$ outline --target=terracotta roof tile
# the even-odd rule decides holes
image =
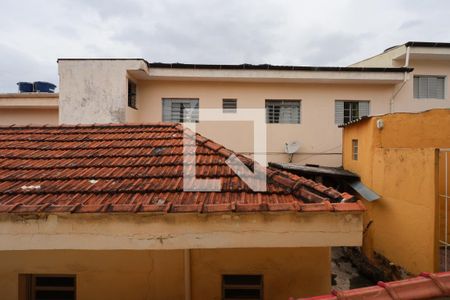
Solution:
[[[200,135],[196,134],[196,173],[198,178],[218,179],[221,183],[221,192],[183,192],[183,126],[175,123],[154,123],[150,124],[106,124],[46,126],[0,126],[0,213],[120,213],[183,213],[187,212],[206,213],[220,212],[299,211],[309,212],[322,211],[336,212],[349,211],[363,211],[361,203],[339,203],[343,200],[349,200],[351,195],[343,194],[310,180],[285,172],[267,168],[267,192],[255,192],[225,163],[228,157],[236,153]],[[248,167],[253,169],[255,162],[248,157],[236,155]]]
[[[380,282],[375,286],[344,291],[333,291],[330,295],[326,295],[309,298],[301,298],[304,300],[337,300],[341,299],[352,300],[366,299],[377,300],[414,299],[418,300],[437,299],[447,299],[450,295],[450,272],[444,272],[442,273],[422,273],[420,276],[403,280],[391,282]],[[290,298],[290,300],[294,300],[294,298]]]

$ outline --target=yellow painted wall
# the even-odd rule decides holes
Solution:
[[[238,249],[196,250],[192,251],[192,275],[194,279],[192,289],[193,299],[221,299],[219,291],[221,287],[221,274],[262,274],[264,282],[264,299],[287,299],[291,296],[301,297],[318,295],[329,292],[331,287],[330,272],[330,248],[274,248],[272,249]]]
[[[437,271],[438,265],[437,244],[439,231],[438,192],[438,185],[443,182],[442,176],[439,180],[439,156],[435,148],[450,148],[450,110],[443,109],[419,113],[400,113],[374,117],[346,127],[343,134],[343,157],[344,167],[359,174],[364,183],[383,197],[379,200],[371,203],[366,202],[365,225],[372,219],[373,223],[364,237],[363,247],[366,254],[371,258],[374,251],[379,252],[395,263],[414,273],[425,271]],[[359,139],[359,160],[352,160],[351,151],[352,139]],[[376,128],[376,122],[379,118],[383,120],[385,126],[381,130]]]
[[[450,149],[447,149],[440,152],[439,157],[439,207],[440,205],[439,214],[439,237],[441,241],[445,242],[450,243],[450,199],[447,200],[447,239],[445,239],[445,226],[446,222],[445,209],[446,205],[445,196],[450,196]],[[447,181],[447,195],[446,192],[446,179]],[[447,170],[445,167],[446,161],[447,163]],[[445,156],[447,156],[447,160],[446,160]]]
[[[374,220],[372,227],[369,231],[373,238],[373,249],[409,271],[416,274],[425,271],[437,271],[436,266],[438,258],[436,249],[437,245],[436,226],[437,215],[436,186],[437,174],[435,149],[431,148],[419,149],[395,148],[377,148],[374,157],[373,174],[374,178],[372,188],[381,194],[382,198],[371,206],[371,219]]]
[[[76,274],[78,299],[184,299],[184,263],[183,250],[145,251],[73,251],[55,250],[53,251],[0,251],[0,291],[1,299],[10,300],[18,299],[18,274]],[[329,292],[330,286],[330,248],[300,248],[260,249],[194,250],[191,253],[192,299],[221,299],[221,273],[263,274],[265,299],[285,299],[289,296],[304,296]]]

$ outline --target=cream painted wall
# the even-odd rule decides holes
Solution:
[[[22,108],[6,108],[0,107],[0,125],[9,125],[13,124],[20,125],[25,125],[32,124],[43,125],[47,124],[56,125],[58,124],[58,108],[50,109]]]
[[[450,108],[449,82],[450,74],[450,60],[432,61],[434,60],[417,60],[411,59],[410,66],[414,68],[414,71],[407,76],[409,78],[396,97],[394,101],[394,112],[417,112],[437,108]],[[414,75],[433,75],[446,76],[446,92],[445,99],[415,99],[413,93],[413,82]],[[401,88],[399,84],[397,88]]]
[[[10,125],[15,124],[19,125],[36,124],[40,125],[49,124],[55,125],[58,124],[58,101],[59,95],[55,93],[8,93],[4,94],[0,94],[0,125]]]
[[[162,98],[200,98],[200,108],[222,108],[222,98],[238,98],[238,108],[265,108],[265,99],[296,99],[301,100],[301,124],[267,124],[267,148],[269,161],[287,162],[289,156],[283,152],[285,142],[296,141],[300,142],[299,152],[294,157],[294,162],[305,163],[316,163],[335,166],[341,165],[341,131],[335,123],[335,100],[341,99],[348,100],[371,100],[371,113],[378,114],[386,112],[392,92],[392,85],[379,85],[288,83],[217,82],[216,82],[180,81],[139,81],[138,88],[138,111],[133,113],[127,121],[132,122],[162,121]],[[206,122],[198,124],[198,131],[208,137],[238,152],[249,153],[253,152],[253,129],[251,123],[241,124],[228,124],[216,122]]]
[[[450,72],[450,62],[449,58],[441,59],[446,56],[437,53],[441,51],[448,51],[448,49],[442,48],[434,48],[410,47],[411,52],[408,67],[415,69],[408,75],[404,84],[397,84],[396,89],[398,92],[394,99],[393,108],[393,112],[418,112],[435,108],[450,108],[449,82]],[[446,76],[446,95],[445,99],[414,99],[413,90],[413,81],[414,75],[431,75]],[[350,66],[359,67],[401,67],[405,65],[406,54],[407,48],[403,45],[386,52],[385,52],[352,65]]]
[[[393,61],[394,58],[406,53],[406,48],[404,45],[400,45],[400,46],[393,48],[390,50],[374,56],[368,58],[358,62],[350,65],[352,67],[400,67],[404,65],[400,64],[400,66],[397,62]]]
[[[77,278],[77,299],[108,299],[112,300],[127,299],[184,299],[184,263],[183,250],[161,251],[80,251],[60,250],[58,251],[0,251],[0,289],[1,299],[10,300],[18,299],[18,282],[19,274],[75,274]],[[330,248],[287,248],[275,249],[258,249],[196,250],[191,252],[191,273],[192,299],[221,299],[221,275],[233,273],[248,274],[263,274],[265,299],[285,299],[289,296],[301,297],[330,292]]]

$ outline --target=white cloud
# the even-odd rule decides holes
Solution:
[[[450,0],[400,0],[396,1],[384,0],[344,0],[338,1],[312,0],[168,0],[164,1],[148,0],[87,0],[73,1],[69,0],[21,1],[3,0],[0,15],[0,55],[0,92],[15,91],[15,82],[25,80],[49,80],[57,83],[57,71],[56,58],[61,57],[143,57],[151,61],[203,63],[260,63],[316,65],[346,65],[377,53],[392,45],[403,43],[409,40],[448,41]]]

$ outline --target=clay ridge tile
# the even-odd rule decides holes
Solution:
[[[450,296],[450,272],[444,272],[440,273],[421,273],[420,276],[402,280],[390,282],[380,282],[375,286],[367,287],[344,291],[335,291],[334,289],[330,295],[319,296],[308,298],[301,298],[304,300],[332,300],[345,299],[349,300],[368,299],[376,300],[397,299],[421,299],[425,300]],[[294,298],[290,298],[290,300],[294,300]]]

